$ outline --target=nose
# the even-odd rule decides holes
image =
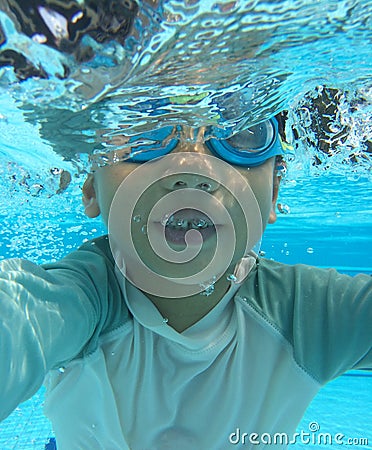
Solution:
[[[189,188],[203,190],[203,191],[213,193],[220,187],[220,183],[215,178],[219,179],[219,173],[221,170],[207,148],[204,141],[204,127],[197,129],[185,126],[181,128],[180,140],[175,150],[170,154],[166,156],[166,162],[167,166],[164,171],[161,183],[164,188],[170,191]]]
[[[206,192],[214,192],[219,188],[220,184],[215,180],[216,176],[216,172],[213,166],[213,162],[208,154],[209,153],[203,142],[189,142],[181,141],[178,145],[174,152],[167,157],[167,167],[164,172],[164,177],[162,180],[162,186],[171,191],[189,188],[202,190]]]
[[[220,184],[216,181],[209,177],[199,173],[194,174],[192,173],[178,173],[171,175],[167,175],[161,180],[161,184],[166,190],[173,191],[181,189],[185,189],[189,188],[194,189],[198,189],[207,192],[213,193],[219,188]]]

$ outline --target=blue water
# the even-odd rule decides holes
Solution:
[[[268,225],[262,247],[268,257],[290,264],[303,263],[327,268],[334,267],[344,273],[353,275],[359,272],[366,273],[372,273],[372,242],[370,238],[372,234],[372,205],[371,201],[372,187],[370,181],[362,178],[357,181],[348,180],[347,175],[325,175],[315,178],[309,177],[303,178],[299,177],[294,184],[291,179],[283,182],[278,201],[289,208],[290,214],[278,214],[279,220],[272,226]]]

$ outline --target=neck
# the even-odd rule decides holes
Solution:
[[[213,291],[207,295],[200,293],[188,297],[175,299],[159,297],[150,294],[146,294],[167,321],[168,325],[172,326],[176,331],[181,332],[188,328],[197,322],[216,306],[226,293],[230,285],[230,281],[228,281],[226,275],[224,275],[215,283]]]

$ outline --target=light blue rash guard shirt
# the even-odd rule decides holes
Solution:
[[[350,369],[372,369],[372,307],[372,278],[366,275],[350,277],[335,272],[302,265],[290,266],[263,259],[247,259],[240,269],[243,275],[240,283],[234,283],[222,299],[206,316],[180,334],[169,326],[149,299],[126,280],[115,267],[106,236],[86,244],[60,261],[40,267],[24,260],[1,261],[0,282],[0,419],[4,418],[22,401],[30,397],[44,382],[47,389],[45,412],[52,422],[56,433],[58,449],[145,450],[187,449],[268,448],[266,435],[281,436],[272,447],[286,448],[286,435],[290,440],[307,406],[323,384]],[[237,436],[237,429],[248,436]],[[266,443],[259,441],[262,435],[266,436]],[[254,444],[248,440],[253,433]]]

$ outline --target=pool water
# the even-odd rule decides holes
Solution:
[[[40,263],[57,260],[87,240],[106,232],[100,220],[87,220],[81,208],[81,187],[89,167],[88,156],[94,153],[104,158],[108,153],[120,149],[124,130],[129,135],[173,124],[195,127],[206,124],[232,133],[288,109],[286,130],[288,171],[281,185],[277,223],[267,227],[261,246],[261,255],[289,264],[303,263],[323,267],[332,267],[351,275],[361,272],[372,274],[372,163],[372,61],[370,47],[372,24],[372,1],[361,0],[223,1],[142,1],[136,15],[137,2],[117,2],[129,10],[120,17],[110,10],[117,27],[101,29],[102,18],[107,12],[97,1],[97,10],[86,8],[83,0],[68,2],[74,12],[68,19],[62,3],[50,0],[47,7],[41,2],[18,1],[20,14],[15,12],[15,2],[5,1],[0,4],[0,186],[0,258],[21,257]],[[297,430],[309,434],[310,443],[297,442],[294,448],[372,448],[372,375],[364,370],[348,373],[327,385],[313,401]],[[43,389],[19,407],[0,426],[0,450],[54,449],[53,429],[42,413]],[[334,436],[338,433],[355,440],[351,443],[313,443],[321,432]],[[71,182],[61,183],[62,173],[71,175]],[[83,27],[83,23],[98,23],[97,29]]]

